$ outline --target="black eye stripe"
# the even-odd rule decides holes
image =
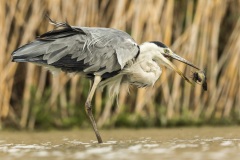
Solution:
[[[153,43],[160,47],[164,48],[168,48],[166,45],[161,42],[157,41],[150,41],[150,43]]]

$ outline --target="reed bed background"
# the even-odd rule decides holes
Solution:
[[[165,43],[174,51],[202,68],[206,68],[208,91],[204,92],[199,85],[192,87],[178,75],[167,69],[163,68],[163,74],[153,88],[142,89],[130,88],[130,95],[123,85],[118,98],[118,103],[109,99],[106,90],[96,92],[93,104],[95,116],[99,126],[136,126],[167,126],[213,124],[239,124],[240,120],[240,12],[240,0],[111,0],[71,0],[67,1],[61,0],[36,0],[32,1],[26,0],[0,0],[0,32],[1,36],[0,49],[0,120],[1,127],[29,128],[28,129],[53,127],[66,128],[76,126],[84,127],[89,125],[84,109],[84,104],[89,88],[89,81],[81,75],[76,75],[71,78],[66,74],[53,75],[43,68],[30,64],[19,64],[11,62],[11,52],[18,47],[32,40],[37,36],[54,28],[44,16],[48,15],[55,21],[67,21],[70,25],[109,27],[120,29],[129,33],[140,44],[145,41],[157,40]],[[181,63],[174,62],[189,78],[194,70]]]

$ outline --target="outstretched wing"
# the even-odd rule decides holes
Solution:
[[[65,23],[62,23],[61,29],[54,30],[46,33],[37,38],[36,40],[19,48],[12,53],[13,61],[18,62],[32,62],[46,65],[50,65],[61,69],[70,72],[84,72],[88,75],[105,75],[107,76],[111,73],[115,73],[122,69],[126,64],[129,61],[135,58],[139,51],[139,47],[131,37],[127,33],[117,30],[108,28],[72,27]]]

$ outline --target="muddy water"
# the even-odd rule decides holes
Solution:
[[[207,159],[217,160],[234,159],[240,159],[240,127],[235,127],[213,128],[189,128],[167,129],[147,129],[133,130],[125,129],[103,130],[101,132],[105,143],[98,145],[92,130],[53,131],[45,132],[36,132],[0,131],[0,160],[25,159],[41,159],[48,160],[57,159],[61,160],[68,159],[102,159],[106,160],[119,159],[133,160],[158,159],[196,160]]]

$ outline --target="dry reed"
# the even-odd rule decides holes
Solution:
[[[19,127],[34,129],[36,121],[36,114],[40,109],[39,104],[44,103],[46,111],[57,114],[54,123],[61,125],[62,121],[76,114],[67,106],[77,106],[84,103],[86,92],[89,86],[87,81],[79,75],[69,78],[64,72],[57,76],[52,76],[44,69],[31,64],[17,64],[11,62],[11,52],[18,47],[32,40],[37,36],[53,28],[44,17],[46,13],[53,19],[59,21],[67,21],[72,25],[110,27],[128,31],[139,44],[145,41],[156,40],[162,41],[171,47],[175,52],[191,61],[202,68],[206,68],[209,88],[208,92],[203,92],[200,86],[192,87],[183,81],[180,76],[165,69],[160,79],[153,88],[145,89],[138,89],[132,88],[129,95],[123,86],[119,95],[118,107],[109,100],[105,101],[108,96],[105,92],[97,91],[94,104],[99,127],[110,122],[114,125],[119,115],[129,112],[132,114],[157,120],[160,119],[160,123],[166,123],[170,120],[180,118],[185,115],[192,119],[197,120],[202,118],[206,120],[213,119],[229,118],[236,114],[240,120],[240,67],[239,63],[240,57],[240,1],[216,0],[209,1],[191,0],[187,1],[167,0],[119,0],[115,1],[103,0],[73,0],[69,1],[53,0],[37,0],[33,1],[25,0],[0,0],[0,31],[1,35],[0,50],[0,120],[9,121]],[[186,75],[190,76],[192,70],[180,63],[174,62]],[[47,89],[51,91],[47,97],[43,99]],[[83,105],[77,108],[84,112]]]

